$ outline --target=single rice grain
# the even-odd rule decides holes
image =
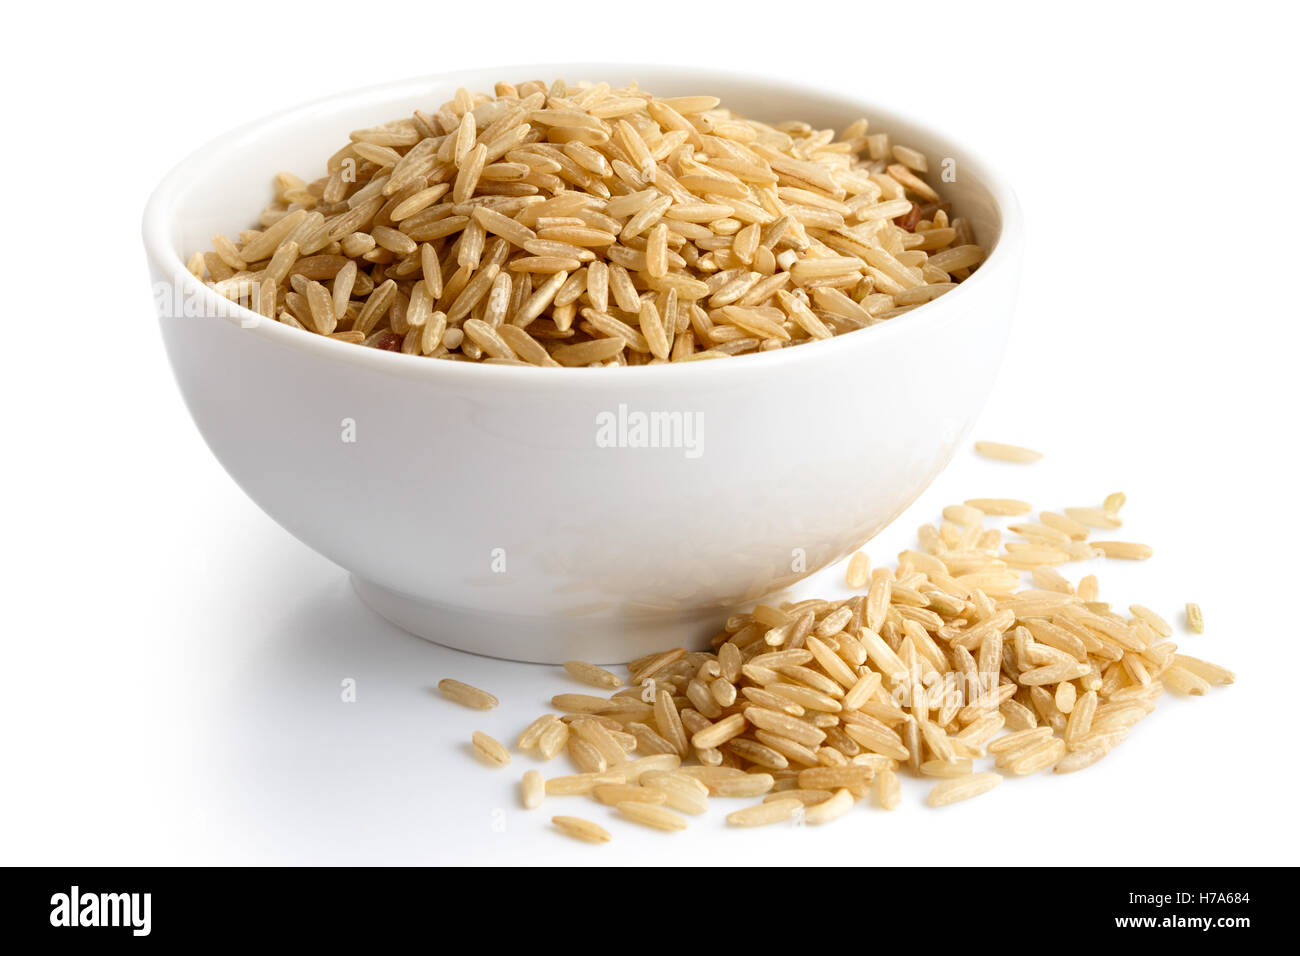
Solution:
[[[1153,555],[1153,549],[1148,545],[1140,543],[1114,541],[1094,541],[1090,543],[1105,556],[1111,558],[1129,560],[1147,560]]]
[[[853,796],[848,789],[840,789],[831,797],[825,801],[805,808],[803,812],[803,822],[810,825],[821,825],[840,817],[852,807],[854,800]]]
[[[977,441],[974,445],[977,452],[985,457],[1008,462],[1019,463],[1031,463],[1042,458],[1042,454],[1034,450],[1019,446],[989,441]]]
[[[472,735],[472,746],[477,756],[486,763],[499,768],[508,765],[511,759],[508,751],[499,741],[480,731],[475,731]]]
[[[521,799],[525,809],[535,809],[541,806],[545,797],[545,781],[541,773],[535,769],[530,769],[524,773],[521,782]]]
[[[590,843],[608,843],[612,838],[609,832],[597,824],[582,818],[571,816],[553,816],[552,822],[559,830],[567,835],[579,840]]]
[[[443,695],[450,700],[473,709],[486,710],[495,708],[499,703],[498,699],[490,693],[468,684],[451,678],[444,678],[437,685]]]
[[[897,774],[890,770],[884,770],[876,777],[875,786],[875,798],[879,807],[886,810],[895,810],[901,802],[901,785]]]
[[[733,826],[746,827],[764,826],[782,822],[790,819],[805,806],[798,798],[780,797],[773,800],[732,812],[726,818],[727,823]]]
[[[688,825],[687,820],[671,810],[652,803],[633,801],[626,801],[616,805],[616,809],[624,816],[633,821],[652,828],[667,831],[678,831],[686,829]]]
[[[1027,502],[1014,499],[994,498],[977,498],[964,501],[966,506],[977,509],[987,515],[1008,516],[1014,516],[1031,513],[1033,507]]]
[[[998,786],[1002,781],[1002,777],[996,773],[986,772],[945,780],[935,786],[928,795],[927,802],[931,807],[941,807],[972,798],[988,792]]]
[[[599,666],[582,661],[566,661],[563,666],[568,674],[581,682],[594,687],[605,689],[616,689],[623,686],[623,680],[617,675]]]

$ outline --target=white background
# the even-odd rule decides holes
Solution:
[[[89,864],[237,862],[554,863],[1295,863],[1295,483],[1297,198],[1293,8],[1282,6],[1031,5],[830,3],[528,5],[500,0],[492,4],[166,4],[147,12],[104,3],[74,13],[39,4],[10,10],[4,72],[4,338],[3,547],[0,858],[4,863]],[[505,663],[448,651],[397,631],[358,604],[340,570],[307,550],[256,509],[223,473],[188,420],[160,347],[137,228],[148,191],[177,160],[227,128],[312,97],[391,79],[499,63],[604,59],[712,64],[857,91],[966,139],[1006,172],[1023,202],[1029,237],[1017,326],[998,385],[975,436],[1035,445],[1048,457],[1029,468],[982,461],[965,448],[932,489],[867,551],[887,561],[949,500],[1007,494],[1057,508],[1127,491],[1125,538],[1153,543],[1157,555],[1146,564],[1097,567],[1106,599],[1147,604],[1179,622],[1184,601],[1202,603],[1207,633],[1183,636],[1188,651],[1234,668],[1237,685],[1193,701],[1170,698],[1105,762],[1081,774],[1009,781],[992,795],[938,812],[924,807],[924,785],[908,786],[896,813],[861,806],[829,828],[729,832],[720,807],[685,834],[666,836],[613,821],[614,843],[595,849],[549,831],[550,812],[610,814],[573,798],[527,814],[515,801],[523,759],[504,772],[482,768],[465,751],[473,728],[510,740],[556,691],[577,690],[555,669]],[[505,703],[486,716],[456,708],[430,690],[445,675],[491,688]],[[809,589],[835,593],[843,572],[835,568]],[[340,680],[358,681],[358,702],[340,703]]]

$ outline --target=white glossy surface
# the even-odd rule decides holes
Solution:
[[[578,656],[610,662],[709,636],[720,611],[777,592],[861,545],[901,512],[938,474],[982,407],[997,369],[1014,303],[1021,243],[1018,207],[1008,187],[967,151],[872,104],[777,82],[709,72],[635,65],[568,64],[463,72],[363,91],[289,111],[223,137],[186,160],[158,189],[145,216],[145,239],[157,289],[179,273],[184,295],[215,298],[178,268],[214,231],[236,232],[267,199],[268,174],[282,167],[309,174],[355,128],[444,102],[458,87],[489,88],[498,77],[543,73],[641,83],[664,96],[710,91],[743,113],[770,120],[798,118],[841,128],[859,116],[934,157],[954,157],[959,178],[945,190],[993,254],[972,279],[946,296],[890,323],[820,344],[684,367],[548,370],[466,366],[360,349],[243,315],[198,318],[178,315],[173,294],[159,296],[166,349],[190,412],[213,452],[249,496],[296,537],[352,573],[366,602],[403,627],[450,646],[508,658],[554,662]],[[598,448],[597,419],[622,407],[632,412],[681,412],[702,424],[702,441],[691,449]],[[355,422],[356,442],[341,440],[348,420]]]

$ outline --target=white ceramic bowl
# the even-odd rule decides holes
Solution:
[[[854,96],[711,71],[622,64],[566,64],[482,70],[386,85],[311,103],[227,133],[182,162],[155,191],[145,214],[144,233],[168,356],[191,414],[215,456],[256,503],[298,539],[349,571],[361,598],[387,619],[423,637],[464,650],[516,659],[617,661],[713,634],[727,610],[782,589],[862,545],[909,505],[945,466],[987,398],[1003,350],[1016,291],[1021,245],[1020,215],[1011,189],[963,146]],[[639,83],[663,96],[712,93],[746,115],[769,120],[799,119],[840,129],[859,116],[929,155],[956,159],[957,180],[943,189],[991,254],[971,279],[934,302],[881,326],[780,351],[677,366],[600,369],[539,369],[469,365],[414,357],[335,342],[227,307],[183,269],[183,261],[216,233],[245,229],[269,198],[269,177],[281,168],[309,175],[356,129],[450,100],[456,88],[489,89],[499,78],[557,77]],[[599,427],[620,419],[635,425],[636,413],[681,412],[703,427],[690,448],[603,447]]]

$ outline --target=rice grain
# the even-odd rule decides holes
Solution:
[[[633,821],[652,828],[665,831],[678,831],[686,829],[688,825],[687,820],[671,810],[653,803],[634,801],[626,801],[616,805],[616,809],[624,816]]]
[[[565,834],[581,841],[598,844],[610,842],[612,838],[609,832],[595,823],[582,818],[571,816],[554,816],[551,823]]]
[[[985,457],[1007,462],[1020,463],[1031,463],[1042,458],[1042,454],[1034,450],[1018,446],[996,442],[986,441],[977,441],[974,445],[976,451]]]
[[[747,827],[764,826],[782,822],[790,819],[804,807],[804,803],[799,799],[786,796],[780,796],[776,799],[732,812],[726,818],[727,823],[733,826]]]
[[[498,699],[489,693],[473,686],[454,679],[446,678],[439,681],[438,688],[447,699],[473,709],[486,710],[495,708],[499,703]]]
[[[843,815],[852,807],[854,800],[853,796],[848,789],[840,789],[831,797],[823,802],[806,807],[803,811],[802,819],[804,823],[811,825],[819,825],[827,823]]]
[[[508,765],[511,759],[509,753],[501,743],[485,733],[475,731],[472,735],[472,745],[477,756],[486,763],[499,768]]]
[[[1094,541],[1090,544],[1108,558],[1131,560],[1146,560],[1152,556],[1153,550],[1149,545],[1138,543],[1115,541]]]
[[[623,686],[623,680],[617,675],[599,666],[582,661],[566,661],[563,666],[566,672],[571,676],[587,685],[603,689],[616,689]]]
[[[995,773],[978,773],[942,781],[931,789],[926,802],[932,807],[941,807],[976,797],[997,787],[1002,781],[1002,777]]]
[[[541,806],[545,797],[545,782],[541,773],[535,769],[530,769],[524,773],[521,782],[521,799],[525,809],[535,809]]]

